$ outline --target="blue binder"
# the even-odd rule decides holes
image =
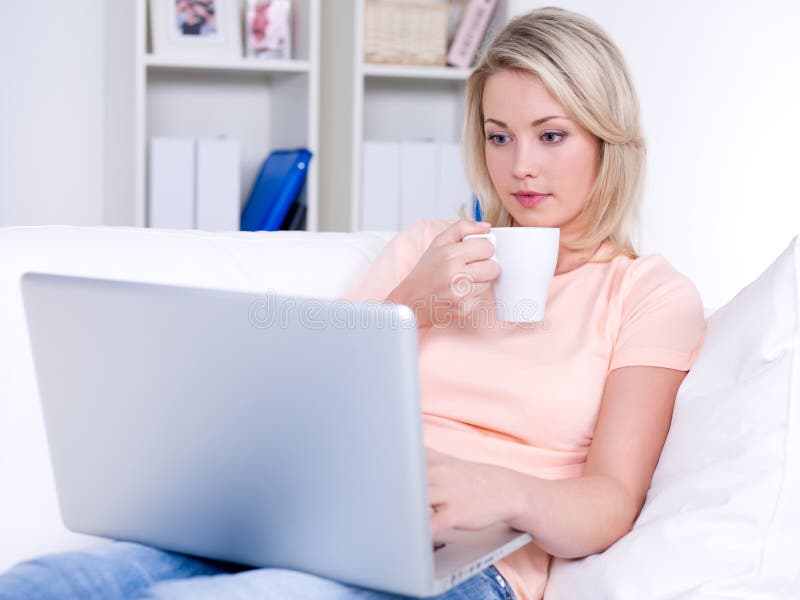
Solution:
[[[300,192],[305,181],[308,165],[313,154],[305,148],[294,150],[277,150],[272,152],[263,163],[241,216],[240,229],[244,231],[258,231],[262,230],[275,231],[279,229],[292,203]]]

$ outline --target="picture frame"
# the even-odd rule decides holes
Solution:
[[[246,0],[245,23],[245,56],[253,58],[291,59],[293,38],[293,5],[292,0]]]
[[[239,58],[243,56],[241,6],[239,0],[149,0],[149,10],[152,54],[160,56],[210,55],[229,58]]]

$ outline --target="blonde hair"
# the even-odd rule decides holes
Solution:
[[[646,146],[641,130],[638,100],[622,54],[604,31],[593,21],[579,14],[553,7],[545,7],[511,20],[488,45],[466,85],[466,110],[463,133],[464,160],[467,179],[478,197],[484,219],[494,226],[511,226],[512,219],[501,203],[493,186],[485,161],[485,141],[482,104],[484,85],[492,74],[505,70],[515,70],[537,76],[553,96],[571,115],[575,121],[600,140],[600,163],[597,177],[590,192],[589,199],[579,217],[586,223],[589,233],[579,240],[563,245],[571,250],[584,250],[606,241],[612,242],[615,248],[614,255],[625,254],[636,259],[635,240],[638,236],[639,212],[646,160]]]

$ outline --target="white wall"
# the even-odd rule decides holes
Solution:
[[[593,17],[612,35],[626,56],[640,95],[650,154],[644,209],[643,252],[660,252],[697,283],[707,306],[719,306],[757,275],[800,231],[800,191],[796,175],[800,170],[800,5],[796,0],[702,0],[674,0],[665,4],[632,0],[563,0],[557,4]],[[104,0],[16,2],[0,1],[0,22],[7,24],[0,42],[0,166],[0,225],[59,223],[98,224],[104,222],[103,189],[103,38]],[[105,223],[129,224],[130,201],[110,205],[107,197]],[[544,4],[526,0],[508,0],[511,13],[520,13]],[[117,165],[113,182],[118,181],[125,165]],[[122,189],[108,195],[122,198]]]
[[[0,23],[4,24],[0,42],[0,202],[0,225],[72,224],[95,225],[103,222],[102,186],[103,182],[102,128],[103,116],[103,0],[64,1],[60,0],[1,0],[0,5]]]
[[[552,3],[594,18],[614,39],[625,55],[640,95],[649,150],[648,174],[643,220],[643,252],[660,252],[696,283],[707,306],[718,307],[761,272],[800,231],[800,4],[797,0],[672,0],[668,2],[642,2],[638,0],[564,0]],[[550,3],[510,0],[513,15]]]

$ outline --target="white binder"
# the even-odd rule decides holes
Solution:
[[[400,146],[399,142],[367,141],[363,143],[361,220],[360,230],[397,231],[400,225],[400,197],[401,191]]]
[[[194,139],[153,137],[150,142],[148,178],[148,212],[147,225],[154,228],[177,229],[193,229],[195,222],[194,208],[195,188],[194,164],[195,160]]]
[[[437,181],[434,212],[433,217],[441,219],[456,220],[460,218],[459,210],[464,207],[466,216],[472,217],[471,203],[472,199],[472,192],[467,182],[463,166],[461,145],[457,143],[440,143],[438,147],[437,174]]]
[[[238,231],[240,224],[241,200],[240,147],[238,140],[219,138],[205,138],[196,140],[196,193],[195,206],[196,214],[195,227],[200,230],[213,231]]]
[[[437,143],[432,141],[402,141],[401,146],[401,217],[400,227],[405,229],[414,219],[425,218],[431,218],[435,212],[435,206],[437,171]]]

